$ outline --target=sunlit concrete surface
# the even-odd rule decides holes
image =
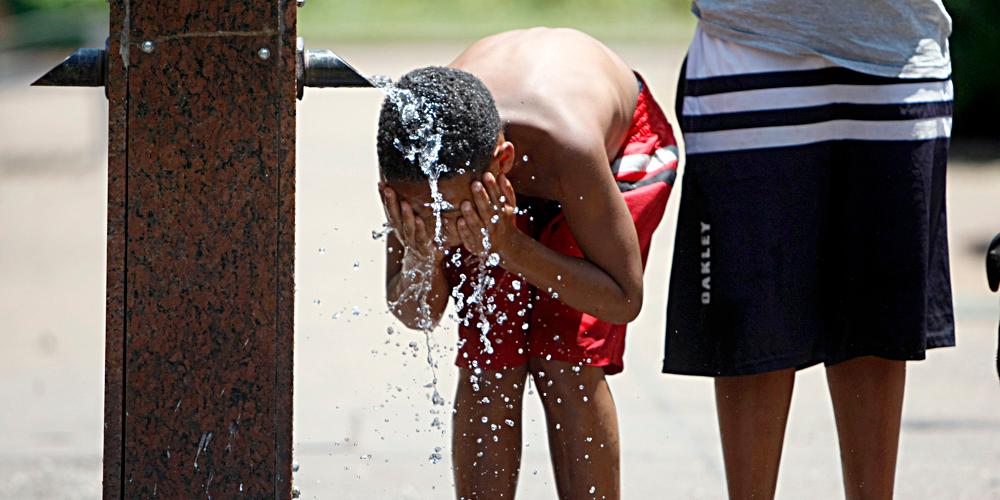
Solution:
[[[98,498],[100,491],[100,457],[102,438],[106,100],[98,89],[27,88],[32,75],[60,58],[51,54],[31,58],[5,56],[0,85],[0,499]],[[374,90],[309,90],[298,108],[298,240],[295,397],[295,456],[301,467],[295,478],[304,499],[450,498],[449,438],[431,427],[430,375],[421,334],[404,331],[384,310],[382,242],[370,237],[383,218],[377,195],[374,138],[380,95]],[[1000,385],[993,367],[1000,300],[986,290],[983,266],[985,244],[1000,228],[1000,161],[984,165],[953,160],[949,180],[950,227],[959,347],[931,352],[927,362],[910,364],[897,487],[898,498],[1000,499]],[[675,191],[649,260],[644,311],[630,329],[625,371],[610,382],[618,404],[622,435],[624,499],[723,498],[725,490],[710,380],[660,374],[666,288],[679,190]],[[822,368],[803,371],[797,381],[778,492],[779,498],[842,498],[834,425]],[[396,76],[416,66],[448,63],[463,47],[456,44],[335,47],[325,43],[361,70]],[[525,447],[519,498],[556,498],[538,398],[528,395],[524,419]],[[670,109],[683,47],[612,46],[645,75],[663,107]],[[447,321],[435,334],[441,391],[450,399],[455,380],[449,347],[456,341],[453,325]],[[440,446],[446,460],[433,465],[428,457]],[[413,339],[421,345],[415,358],[408,344]],[[389,325],[401,333],[386,335]]]

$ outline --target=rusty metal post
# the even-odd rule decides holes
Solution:
[[[289,498],[291,473],[296,71],[296,2],[289,0],[112,0],[106,75],[109,104],[109,147],[104,498]]]

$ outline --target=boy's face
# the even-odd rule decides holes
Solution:
[[[478,174],[463,174],[449,177],[438,181],[438,189],[448,206],[441,210],[441,219],[442,225],[441,234],[445,247],[462,245],[457,230],[457,222],[461,215],[460,207],[463,200],[472,200],[471,184],[481,176]],[[429,185],[428,181],[386,181],[385,185],[395,191],[400,202],[404,201],[411,207],[415,215],[421,219],[428,231],[432,236],[436,224]]]
[[[481,181],[482,174],[489,172],[496,176],[510,171],[514,161],[514,146],[506,140],[501,132],[492,160],[487,169],[480,173],[470,173],[454,175],[438,181],[438,189],[447,205],[441,212],[441,233],[444,247],[461,246],[461,239],[457,231],[457,222],[461,217],[461,205],[463,201],[472,201],[472,183],[477,180]],[[383,179],[381,183],[383,188],[391,188],[396,194],[397,199],[400,204],[405,201],[412,209],[416,217],[421,218],[429,235],[433,237],[436,224],[430,189],[429,180],[413,181],[390,181]]]

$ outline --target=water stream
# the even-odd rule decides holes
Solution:
[[[395,145],[407,160],[417,164],[427,179],[434,222],[434,238],[435,251],[444,253],[455,265],[462,261],[461,251],[457,249],[449,255],[442,234],[442,211],[454,207],[443,197],[438,185],[440,179],[449,172],[449,167],[438,162],[444,133],[437,124],[438,103],[429,102],[407,90],[395,86],[388,77],[377,75],[369,79],[398,110],[403,127],[409,131],[408,144],[397,139]],[[499,255],[490,251],[491,245],[488,230],[482,229],[482,244],[485,251],[478,259],[476,277],[460,276],[461,282],[451,292],[458,310],[466,309],[465,317],[455,319],[464,324],[474,323],[486,354],[492,354],[493,348],[489,336],[491,326],[487,316],[496,310],[493,297],[486,293],[496,282],[488,271],[499,264]],[[390,307],[411,299],[418,304],[418,328],[424,333],[427,352],[427,363],[431,370],[432,380],[428,387],[432,390],[431,401],[436,408],[447,403],[438,390],[437,364],[433,356],[435,345],[432,334],[436,324],[427,298],[431,290],[431,278],[435,270],[433,258],[427,258],[405,271],[407,280],[412,284]],[[466,298],[459,289],[469,279],[474,279],[472,293]],[[478,378],[483,367],[474,366],[471,382],[474,389],[478,389]],[[373,238],[378,239],[392,228],[372,232]],[[441,420],[435,416],[432,427],[444,430]],[[431,461],[435,463],[441,459],[438,448],[431,456]],[[465,174],[463,168],[455,174]]]

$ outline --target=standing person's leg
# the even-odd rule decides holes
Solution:
[[[514,499],[520,467],[522,435],[520,422],[522,407],[522,399],[527,370],[526,365],[511,369],[499,371],[483,371],[477,376],[468,368],[460,368],[453,419],[452,456],[456,495],[460,499]],[[513,426],[506,424],[508,420],[518,423]]]
[[[833,403],[838,433],[845,491],[847,500],[876,499],[892,499],[893,492],[905,380],[905,362],[865,356],[827,367],[828,386]]]
[[[794,382],[795,369],[787,369],[753,375],[715,378],[716,401],[729,495],[729,499],[769,499],[774,497],[787,419]]]
[[[765,499],[774,498],[796,368],[822,363],[826,332],[827,277],[832,271],[822,257],[829,238],[829,212],[834,193],[833,142],[805,133],[795,125],[826,120],[807,106],[790,104],[800,98],[824,100],[814,87],[798,84],[824,75],[829,64],[814,57],[789,56],[720,39],[698,27],[678,82],[677,112],[684,135],[686,161],[670,279],[663,372],[713,377],[729,498],[736,499]]]
[[[560,499],[597,499],[616,500],[620,498],[620,463],[618,425],[615,405],[602,367],[581,366],[561,361],[546,361],[532,357],[529,365],[543,403],[547,423],[550,451]]]

